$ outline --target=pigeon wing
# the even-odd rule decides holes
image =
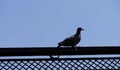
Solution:
[[[60,46],[74,46],[75,40],[75,36],[73,35],[69,37],[64,39],[64,40],[58,43]]]

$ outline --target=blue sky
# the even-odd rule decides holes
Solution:
[[[0,47],[30,47],[34,46],[43,47],[43,46],[48,47],[56,47],[58,42],[59,42],[65,38],[75,33],[77,27],[81,27],[85,30],[82,33],[82,39],[80,43],[77,45],[82,46],[119,46],[120,44],[120,26],[120,1],[118,0],[70,0],[1,0],[0,3]]]

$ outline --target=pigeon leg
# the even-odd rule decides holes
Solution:
[[[75,48],[75,51],[77,51],[77,45]]]
[[[73,49],[74,47],[76,52],[77,50],[77,46],[72,46]]]

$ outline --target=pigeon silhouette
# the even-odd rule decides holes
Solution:
[[[73,35],[64,39],[63,41],[59,42],[57,48],[59,48],[61,46],[70,46],[74,47],[80,42],[81,38],[81,31],[84,30],[80,27],[78,27],[76,33]]]
[[[63,41],[59,42],[57,48],[60,48],[60,46],[71,46],[73,49],[81,40],[81,31],[83,30],[85,30],[80,27],[78,27],[76,33],[73,35],[64,39]],[[54,58],[51,54],[50,57],[52,60]],[[59,54],[57,58],[59,58],[60,55]],[[77,49],[76,48],[76,50],[77,50]]]

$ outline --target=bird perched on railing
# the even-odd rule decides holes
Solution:
[[[85,30],[80,27],[78,27],[76,33],[73,35],[64,39],[63,41],[59,42],[57,48],[60,48],[60,46],[71,46],[72,48],[76,46],[81,40],[81,31],[83,30]],[[50,58],[54,58],[51,56],[50,54]],[[57,58],[59,58],[60,55],[59,54]],[[76,50],[77,50],[77,49],[76,48]]]
[[[59,48],[61,46],[70,46],[74,47],[80,42],[81,38],[81,31],[84,30],[80,27],[78,27],[76,33],[73,35],[64,39],[63,41],[59,42],[57,48]]]

